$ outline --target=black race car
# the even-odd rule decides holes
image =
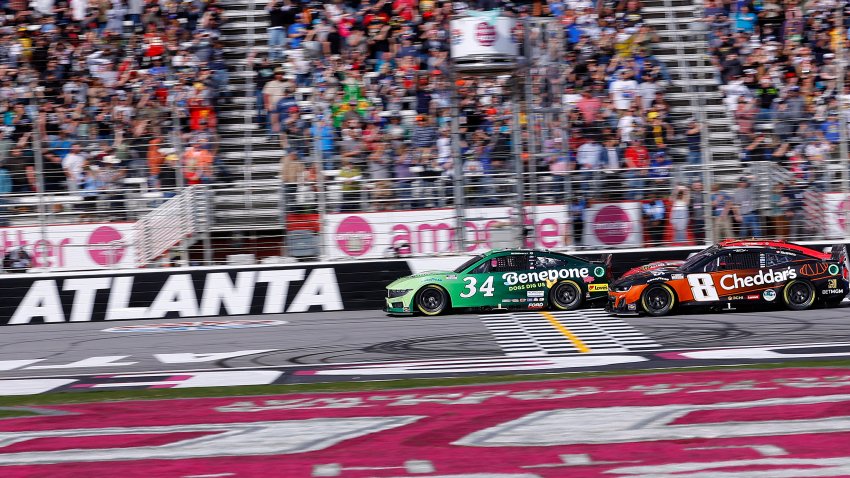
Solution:
[[[848,255],[845,245],[833,246],[831,254],[821,252],[802,246],[780,241],[731,240],[721,242],[698,253],[683,262],[677,261],[650,264],[631,270],[610,285],[607,309],[615,313],[626,314],[645,313],[655,316],[666,315],[679,306],[710,306],[718,308],[744,304],[777,303],[794,310],[806,310],[818,302],[828,305],[838,305],[848,293]]]

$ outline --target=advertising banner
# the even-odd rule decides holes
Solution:
[[[619,203],[600,203],[589,205],[585,212],[585,223],[583,235],[583,245],[588,246],[611,247],[641,247],[643,242],[642,231],[642,211],[640,202],[623,202]]]
[[[454,237],[457,222],[453,208],[371,213],[351,213],[329,214],[325,220],[328,234],[324,234],[325,250],[329,259],[382,258],[390,256],[390,249],[408,244],[412,257],[457,252]],[[468,208],[465,213],[465,253],[475,254],[499,247],[506,247],[505,238],[512,238],[511,218],[514,214],[514,209],[507,207]],[[562,205],[544,205],[526,209],[527,224],[533,231],[533,240],[528,240],[525,247],[558,248],[567,246],[568,222],[566,208]]]
[[[509,17],[499,16],[497,11],[481,12],[471,11],[469,16],[451,19],[451,57],[456,61],[472,56],[513,57],[518,56],[519,50],[515,37],[516,19]]]
[[[0,228],[0,255],[4,255],[10,248],[23,247],[33,260],[33,268],[48,268],[52,271],[61,270],[88,270],[135,267],[136,256],[132,237],[133,223],[95,223],[85,224],[50,225],[43,228],[36,226],[29,226]]]
[[[827,238],[846,238],[850,232],[850,199],[845,194],[839,193],[826,193],[822,195],[823,201],[823,205],[825,233]]]
[[[386,295],[384,287],[394,280],[411,272],[406,261],[364,261],[357,263],[293,266],[229,268],[225,270],[168,270],[119,274],[83,273],[52,275],[9,274],[0,278],[0,325],[23,325],[27,324],[205,317],[225,317],[250,314],[275,314],[301,312],[376,309],[383,307]]]

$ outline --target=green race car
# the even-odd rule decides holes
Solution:
[[[510,249],[492,251],[476,256],[452,271],[436,271],[417,274],[401,278],[388,285],[385,311],[389,313],[405,313],[420,312],[426,315],[437,315],[453,308],[506,309],[535,310],[547,309],[562,310],[574,310],[591,301],[607,299],[610,269],[607,263],[590,261],[568,255],[549,251]]]

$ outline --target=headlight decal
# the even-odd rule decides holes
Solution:
[[[388,289],[387,294],[388,294],[388,298],[395,298],[403,296],[410,292],[413,289],[404,289],[394,290]]]

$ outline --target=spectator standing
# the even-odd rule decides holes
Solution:
[[[639,85],[632,77],[630,72],[626,70],[621,70],[618,75],[618,79],[612,82],[610,88],[611,98],[617,110],[628,110],[632,105],[638,94]]]
[[[121,186],[121,182],[126,176],[127,172],[120,159],[113,155],[110,155],[103,158],[99,167],[95,172],[95,180],[100,191],[98,199],[104,203],[107,210],[112,211],[116,215],[111,219],[128,220],[128,213],[124,201],[125,199],[124,190]]]
[[[662,244],[664,232],[664,221],[666,217],[666,206],[664,200],[660,197],[656,191],[648,191],[647,198],[643,205],[644,222],[646,226],[647,238],[650,246]]]
[[[688,164],[692,166],[698,166],[702,164],[702,125],[692,118],[688,124],[688,128],[685,133],[688,151]]]
[[[342,158],[342,167],[339,171],[337,178],[342,184],[342,203],[339,211],[346,212],[360,211],[361,207],[361,188],[362,174],[361,169],[346,158]]]
[[[711,202],[715,236],[714,243],[726,239],[730,239],[734,237],[731,220],[734,212],[731,195],[720,189],[719,185],[715,184],[712,187]]]
[[[745,238],[750,237],[758,238],[762,236],[762,231],[756,205],[753,191],[749,181],[746,177],[740,177],[737,188],[733,193],[733,198],[737,211],[737,218],[741,226],[740,236]]]
[[[280,178],[283,183],[284,205],[284,212],[285,216],[296,210],[295,204],[297,201],[297,192],[300,185],[304,180],[305,170],[304,166],[295,153],[289,152],[282,157],[281,164]]]
[[[44,153],[43,170],[42,176],[44,185],[44,192],[53,193],[67,192],[67,178],[59,155],[52,151],[48,151]],[[35,177],[35,173],[33,168],[31,183],[34,191],[39,191],[35,186],[37,183]]]
[[[784,240],[788,238],[789,233],[788,210],[791,202],[785,193],[784,187],[782,183],[777,183],[773,188],[770,198],[770,207],[768,211],[768,235],[777,239]]]
[[[283,52],[289,42],[287,40],[289,27],[294,23],[295,19],[296,7],[292,5],[292,0],[271,0],[266,7],[266,11],[269,15],[269,25],[267,29],[268,35],[269,56],[272,61],[281,60],[284,56]]]
[[[681,245],[689,242],[687,235],[690,218],[690,193],[686,187],[682,186],[678,186],[674,191],[670,199],[671,204],[670,217],[670,223],[673,231],[672,240],[674,245]]]
[[[599,161],[604,150],[591,135],[587,141],[578,148],[577,155],[578,172],[581,183],[581,190],[587,193],[591,192],[595,193],[598,189],[599,170],[600,166]]]
[[[706,208],[702,181],[696,179],[691,185],[690,199],[689,204],[690,229],[694,238],[698,244],[704,243],[706,238],[705,209]]]
[[[264,105],[265,101],[264,94],[264,89],[266,84],[275,78],[275,67],[268,56],[263,56],[259,63],[255,63],[255,55],[252,51],[248,57],[249,66],[253,69],[254,73],[255,91],[256,99],[257,115],[258,121],[262,124],[268,124],[268,119]]]
[[[268,116],[268,122],[272,133],[280,133],[280,116],[277,107],[278,103],[286,94],[287,83],[284,80],[284,71],[281,67],[274,70],[274,77],[264,85],[262,92],[263,94],[265,110]]]
[[[194,143],[184,151],[183,162],[184,176],[188,185],[205,184],[209,184],[212,180],[214,176],[213,167],[213,158],[211,153],[206,147],[206,141],[199,141]]]
[[[643,199],[643,195],[646,185],[646,179],[648,175],[649,161],[649,151],[641,142],[638,138],[634,138],[624,152],[625,164],[627,169],[625,175],[627,179],[627,199],[638,200]]]
[[[74,193],[78,190],[83,180],[84,170],[86,164],[87,158],[82,151],[82,146],[78,143],[74,143],[67,155],[62,158],[62,165],[67,179],[68,191]]]

